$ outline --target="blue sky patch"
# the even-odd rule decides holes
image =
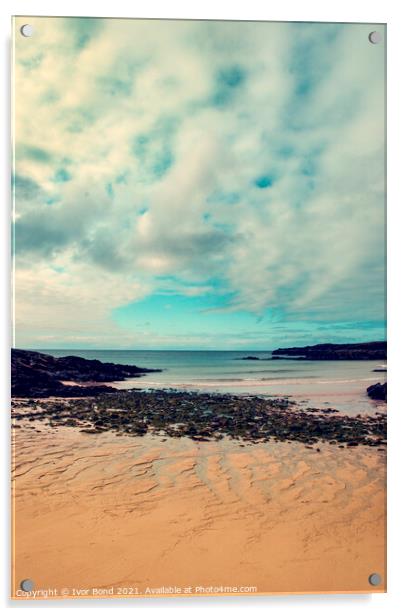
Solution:
[[[53,179],[55,183],[62,183],[69,182],[72,178],[72,176],[70,172],[64,168],[61,168],[56,171]]]
[[[273,184],[273,177],[269,175],[265,174],[264,175],[258,176],[254,181],[255,186],[259,188],[264,189],[272,186]]]

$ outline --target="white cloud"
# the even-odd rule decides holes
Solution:
[[[210,288],[209,279],[223,280],[227,290],[235,292],[231,310],[242,308],[261,314],[266,308],[325,319],[348,319],[355,313],[366,319],[383,319],[384,302],[384,57],[382,48],[367,43],[368,25],[335,26],[302,24],[101,20],[96,24],[57,19],[34,18],[35,38],[16,38],[15,84],[17,93],[15,106],[16,174],[25,179],[17,191],[17,341],[33,344],[45,335],[65,340],[67,335],[108,335],[111,341],[122,338],[109,316],[114,308],[146,295],[162,284],[156,277],[170,274],[195,285],[181,290],[188,296]],[[261,176],[273,185],[262,190],[253,183]],[[63,262],[63,271],[53,269]]]

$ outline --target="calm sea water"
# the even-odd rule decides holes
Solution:
[[[116,387],[170,388],[255,395],[290,396],[299,401],[316,406],[320,405],[334,407],[349,413],[366,412],[373,412],[381,407],[367,397],[366,389],[370,384],[386,381],[386,373],[374,373],[373,370],[381,367],[381,362],[369,361],[325,361],[271,360],[271,352],[243,351],[140,351],[100,350],[42,350],[57,357],[71,355],[108,362],[136,365],[140,367],[162,369],[161,373],[151,373],[139,378],[116,383]],[[259,357],[259,361],[241,360],[248,355]]]

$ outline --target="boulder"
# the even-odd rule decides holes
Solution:
[[[375,400],[378,400],[387,401],[387,382],[383,384],[377,383],[368,387],[367,389],[367,393],[369,397]]]

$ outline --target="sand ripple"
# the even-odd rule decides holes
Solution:
[[[51,432],[38,422],[23,422],[21,428],[15,430],[14,502],[15,506],[15,589],[22,578],[32,577],[40,588],[135,586],[143,593],[146,586],[255,585],[260,593],[319,591],[369,591],[367,579],[370,572],[385,573],[385,453],[368,448],[339,449],[329,444],[321,444],[319,453],[299,443],[240,444],[227,440],[197,443],[187,439],[162,439],[158,436],[130,437],[110,433],[86,434],[65,426]]]

